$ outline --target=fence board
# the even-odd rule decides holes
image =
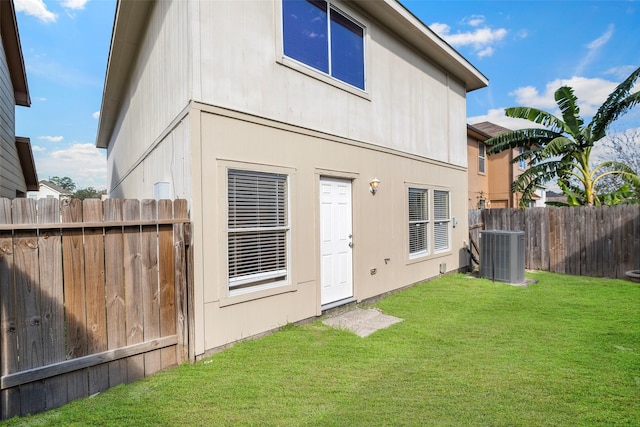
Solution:
[[[623,278],[626,271],[640,268],[640,206],[635,205],[609,207],[535,208],[523,210],[505,209],[482,210],[481,215],[485,230],[524,230],[526,238],[525,250],[526,254],[526,268],[545,270],[576,275]],[[477,223],[474,212],[469,214],[470,228]]]
[[[105,269],[106,291],[107,339],[107,348],[111,350],[126,346],[125,302],[124,267],[122,261],[124,257],[124,248],[122,227],[105,230]],[[109,386],[112,387],[127,382],[128,360],[124,359],[108,363],[109,373]],[[122,199],[109,199],[104,201],[104,218],[106,222],[117,222],[122,221]]]
[[[37,231],[21,231],[14,233],[14,278],[16,290],[16,306],[19,318],[23,319],[18,325],[18,343],[20,351],[19,366],[20,370],[29,369],[42,366],[43,362],[43,353],[42,320],[40,314],[40,290],[37,239]],[[43,411],[45,407],[44,388],[31,384],[27,384],[20,387],[20,397],[21,415]],[[17,199],[13,201],[12,210],[13,222],[19,224],[36,222],[35,200]]]
[[[93,354],[107,350],[107,326],[105,304],[104,249],[103,229],[99,228],[84,229],[84,248],[85,268],[86,302],[88,341],[87,354]],[[109,389],[108,365],[101,365],[89,368],[89,395]],[[97,199],[87,199],[82,202],[83,222],[98,222],[103,220],[102,200]]]
[[[143,328],[144,323],[141,303],[143,298],[141,272],[142,272],[141,255],[140,226],[124,227],[124,234],[125,298],[126,325],[127,331],[127,345],[137,344],[143,342]],[[144,355],[130,357],[127,366],[128,370],[127,377],[130,382],[144,377]],[[123,220],[130,221],[140,220],[140,201],[127,199],[123,203]]]
[[[158,227],[158,271],[160,303],[160,319],[159,330],[160,336],[176,334],[176,299],[175,288],[172,283],[175,279],[175,270],[173,248],[173,226],[162,225]],[[167,219],[173,217],[173,206],[170,200],[160,200],[158,203],[158,219]],[[176,364],[177,360],[175,349],[161,349],[161,369]]]
[[[87,352],[87,331],[86,318],[84,269],[83,236],[81,229],[64,230],[62,237],[62,244],[64,264],[63,268],[65,307],[65,314],[67,329],[67,359],[85,356]],[[85,372],[77,371],[67,375],[67,392],[70,399],[77,399],[88,395],[88,385]],[[76,199],[62,200],[62,222],[69,223],[82,222],[82,202]]]
[[[146,341],[152,340],[159,337],[160,331],[160,310],[158,272],[158,254],[157,225],[152,226],[142,226],[141,255],[142,253],[142,294],[143,300],[147,303],[143,312],[143,339]],[[145,376],[153,374],[161,369],[161,358],[160,350],[155,350],[144,355]],[[147,220],[157,219],[157,208],[156,201],[147,199],[142,201],[141,208],[141,220]]]
[[[0,232],[0,295],[2,311],[1,318],[1,359],[2,364],[1,373],[5,375],[19,371],[18,332],[18,322],[16,306],[16,293],[13,275],[14,257],[12,232]],[[5,389],[0,392],[0,406],[2,418],[6,419],[20,414],[20,391],[17,386],[9,389]],[[11,203],[9,199],[0,199],[0,224],[12,224]]]
[[[52,229],[39,230],[38,244],[39,252],[42,320],[43,326],[43,352],[44,366],[65,360],[65,341],[59,338],[64,336],[64,307],[61,239],[60,232]],[[54,408],[62,405],[66,402],[67,390],[67,379],[63,376],[57,376],[44,380],[45,396],[45,408]],[[52,198],[38,199],[38,224],[60,223],[60,209],[59,200]]]
[[[188,254],[185,233],[185,225],[180,224],[173,227],[175,266],[175,283],[187,283],[186,287],[175,287],[176,315],[176,326],[178,338],[178,344],[176,357],[179,364],[186,360],[195,361],[195,355],[191,350],[194,341],[194,337],[190,335],[193,329],[189,322],[192,317],[188,314],[189,298],[192,302],[193,300],[188,290],[191,286],[190,281],[192,277],[188,269]],[[184,219],[188,218],[188,213],[186,200],[176,200],[174,203],[174,218]]]

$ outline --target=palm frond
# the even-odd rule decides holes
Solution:
[[[573,152],[575,143],[574,141],[564,136],[560,136],[551,140],[546,144],[542,150],[541,155],[544,158],[548,158],[556,156],[563,155]]]
[[[533,128],[528,129],[524,129],[516,130],[504,133],[489,139],[484,143],[490,147],[487,154],[494,154],[508,149],[521,147],[528,148],[534,146],[543,146],[549,141],[562,135],[547,129]]]
[[[526,119],[533,122],[544,126],[555,132],[559,133],[568,131],[567,125],[561,120],[550,113],[533,107],[511,107],[505,109],[505,115],[509,117]]]
[[[572,88],[568,86],[562,86],[554,93],[555,100],[560,108],[565,126],[571,131],[569,132],[575,139],[579,139],[581,134],[581,130],[584,123],[580,116],[580,112],[576,97]]]
[[[621,83],[615,89],[597,111],[592,120],[593,128],[593,140],[596,141],[602,138],[606,135],[606,131],[610,124],[634,106],[640,102],[639,92],[630,95],[630,92],[633,88],[636,81],[640,76],[640,67],[634,71]]]

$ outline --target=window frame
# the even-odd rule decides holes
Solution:
[[[451,209],[451,191],[442,189],[434,189],[432,198],[433,200],[433,238],[434,254],[442,253],[451,251],[452,224]],[[440,224],[446,224],[446,231],[447,243],[446,247],[437,247],[436,228]],[[436,205],[437,201],[437,194],[446,194],[447,198],[446,217],[438,218],[438,212],[439,210]]]
[[[226,179],[226,270],[225,274],[226,278],[225,286],[228,298],[281,287],[291,283],[291,194],[290,175],[286,173],[248,169],[240,167],[226,167]],[[263,176],[273,179],[282,178],[284,182],[284,193],[283,200],[284,206],[283,225],[269,226],[233,227],[230,223],[231,219],[232,202],[230,196],[230,177],[235,173],[256,177]],[[284,257],[285,268],[275,271],[259,272],[252,274],[246,274],[236,277],[231,276],[232,269],[231,265],[231,236],[243,234],[258,234],[266,232],[281,232],[284,236]],[[282,276],[282,280],[274,280]]]
[[[276,2],[276,18],[277,22],[276,41],[278,54],[276,60],[280,64],[348,92],[363,98],[369,100],[368,69],[368,26],[365,19],[357,13],[352,10],[341,5],[337,7],[333,0],[321,0],[326,2],[328,11],[332,9],[343,17],[356,25],[362,29],[362,56],[363,78],[363,88],[360,88],[331,75],[331,69],[326,73],[314,67],[284,54],[284,15],[283,1],[281,0]],[[331,40],[329,37],[327,42],[329,49],[328,57],[329,63],[331,60],[331,52],[330,50]],[[327,27],[331,27],[330,11],[327,15]]]
[[[486,174],[486,145],[482,142],[478,142],[478,173],[483,175]]]
[[[409,186],[407,189],[407,205],[408,213],[407,217],[408,221],[408,255],[411,260],[424,257],[431,254],[430,246],[431,247],[431,215],[430,202],[431,204],[430,192],[428,188],[421,187]],[[412,215],[411,210],[411,191],[420,192],[426,197],[426,202],[423,207],[426,211],[426,219],[414,220],[410,219]],[[417,224],[422,224],[426,234],[424,248],[418,251],[411,252],[411,230],[412,226]]]
[[[520,170],[526,170],[527,166],[527,162],[526,159],[520,159],[518,163],[518,166]],[[518,156],[522,155],[525,151],[525,148],[523,147],[519,147],[518,150]]]

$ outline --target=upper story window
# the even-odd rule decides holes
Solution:
[[[364,90],[365,85],[364,68],[364,27],[326,1],[322,0],[283,0],[282,4],[283,18],[283,45],[284,55],[357,88]]]
[[[520,169],[525,170],[527,166],[527,164],[526,159],[520,159],[518,164]],[[522,155],[525,151],[526,150],[522,147],[519,147],[518,151],[518,155]]]
[[[486,155],[486,147],[484,143],[480,142],[479,141],[478,150],[478,172],[482,174],[486,173],[485,165]]]

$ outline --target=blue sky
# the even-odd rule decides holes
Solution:
[[[572,86],[581,102],[581,113],[588,118],[623,78],[640,65],[640,1],[443,1],[401,0],[405,6],[455,48],[489,79],[489,87],[468,93],[467,112],[469,124],[487,120],[512,128],[520,126],[504,116],[504,108],[517,105],[533,106],[554,112],[553,91],[564,84]],[[39,180],[54,176],[69,176],[81,187],[106,188],[106,151],[94,147],[116,0],[14,0],[32,103],[30,108],[16,107],[16,135],[31,137]],[[613,127],[614,131],[640,127],[640,108],[636,108]]]

